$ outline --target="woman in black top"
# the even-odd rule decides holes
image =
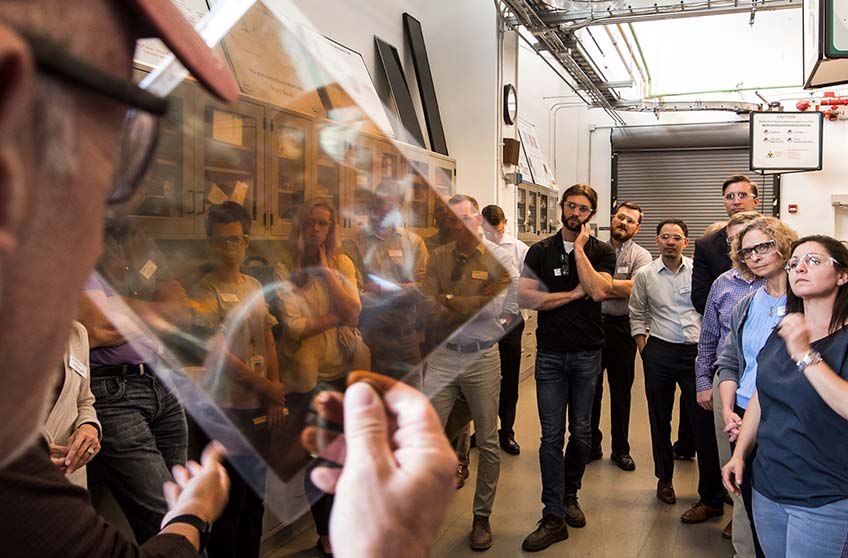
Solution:
[[[787,267],[790,289],[787,301],[787,314],[767,341],[758,358],[757,390],[746,412],[733,456],[723,469],[724,485],[735,494],[745,474],[744,459],[756,441],[758,450],[754,463],[754,518],[760,541],[767,556],[810,556],[823,557],[848,555],[848,384],[848,304],[848,248],[835,239],[824,236],[809,236],[795,241]]]

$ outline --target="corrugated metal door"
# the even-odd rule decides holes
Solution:
[[[649,250],[655,258],[659,255],[655,240],[657,223],[666,218],[682,219],[688,226],[690,243],[684,254],[692,257],[695,242],[710,224],[727,219],[721,196],[721,185],[726,178],[734,174],[747,174],[757,186],[761,200],[759,209],[763,214],[773,215],[774,179],[745,171],[749,164],[749,149],[725,149],[638,151],[622,151],[613,154],[613,203],[635,200],[645,211],[642,226],[635,239],[637,243]]]

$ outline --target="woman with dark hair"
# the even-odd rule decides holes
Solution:
[[[327,199],[314,198],[306,201],[296,215],[289,249],[274,271],[283,330],[279,345],[281,378],[287,389],[287,403],[290,411],[289,426],[296,434],[302,430],[313,398],[317,391],[326,387],[340,391],[344,390],[346,374],[353,369],[370,370],[370,353],[360,337],[357,326],[361,308],[354,265],[350,259],[340,251],[336,227],[336,210]],[[329,519],[333,498],[316,490],[306,474],[307,490],[319,538],[317,549],[320,556],[332,555],[329,537]],[[274,453],[287,452],[290,448],[276,447]],[[299,437],[291,442],[299,444]]]
[[[744,224],[737,234],[731,236],[731,258],[734,271],[747,281],[763,281],[752,292],[730,303],[726,311],[731,317],[723,347],[716,362],[720,396],[720,409],[725,432],[729,432],[732,450],[743,417],[755,390],[758,368],[757,356],[774,329],[786,313],[786,299],[787,283],[785,265],[791,253],[791,246],[798,236],[791,228],[775,217],[758,217]],[[763,553],[757,539],[752,512],[751,476],[741,485],[742,499],[747,517],[734,513],[734,531],[743,534],[747,528],[742,522],[751,524],[751,541],[757,556],[762,557]],[[748,471],[755,455],[755,448],[748,455]],[[731,220],[737,219],[745,213],[737,213]]]
[[[724,484],[728,490],[738,494],[740,485],[750,476],[753,484],[753,513],[759,539],[766,556],[845,556],[848,551],[848,363],[848,286],[848,249],[837,240],[824,236],[808,236],[794,242],[786,267],[790,289],[787,295],[786,315],[766,342],[758,357],[757,390],[750,401],[740,428],[734,455],[723,469]],[[752,467],[746,467],[745,459],[756,443],[757,450]]]

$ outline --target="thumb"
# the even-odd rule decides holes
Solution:
[[[391,452],[388,441],[388,421],[382,401],[374,389],[365,382],[356,382],[347,389],[344,401],[344,420],[345,438],[347,450],[347,462],[362,463],[378,458],[385,459]]]

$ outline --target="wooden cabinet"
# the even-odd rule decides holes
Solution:
[[[523,183],[517,187],[516,204],[516,221],[518,238],[530,245],[556,232],[560,227],[559,218],[558,193],[552,189],[530,183]]]
[[[202,176],[202,181],[197,185],[202,196],[202,202],[199,206],[198,218],[202,220],[210,206],[232,200],[244,206],[254,220],[251,229],[252,234],[261,234],[265,232],[266,185],[265,180],[265,135],[262,128],[265,115],[263,106],[243,100],[226,106],[204,95],[203,104],[203,134],[195,143],[197,176]],[[200,222],[197,230],[203,231],[203,226]]]
[[[456,164],[454,160],[419,148],[397,145],[387,138],[262,103],[244,95],[234,104],[223,104],[204,93],[189,79],[170,96],[171,106],[162,123],[160,142],[141,192],[130,210],[131,218],[154,237],[172,239],[205,238],[204,220],[209,206],[229,200],[237,201],[247,208],[252,218],[251,236],[255,239],[285,239],[289,237],[297,210],[305,200],[314,197],[325,198],[337,208],[339,230],[342,237],[351,236],[367,224],[369,197],[382,179],[395,178],[410,187],[404,214],[406,226],[424,235],[431,234],[435,227],[433,215],[436,196],[454,193]]]
[[[193,138],[187,121],[196,110],[194,105],[196,86],[184,82],[172,95],[168,114],[161,120],[159,141],[149,170],[138,194],[130,203],[129,213],[136,222],[149,231],[159,234],[190,235],[195,232],[195,213],[198,209],[193,180],[194,170],[194,158]]]
[[[311,193],[307,188],[313,181],[314,172],[309,163],[315,158],[311,152],[315,143],[312,122],[308,119],[280,111],[271,110],[268,119],[268,209],[267,226],[271,235],[285,237],[290,233],[297,209]]]

